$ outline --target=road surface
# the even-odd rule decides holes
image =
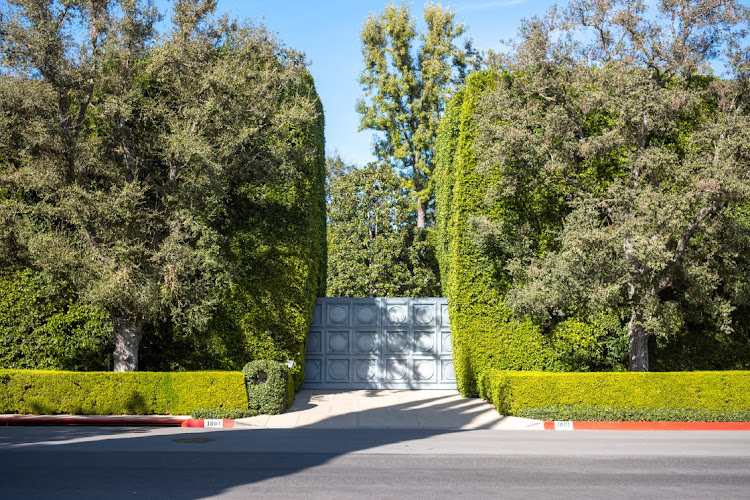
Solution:
[[[525,498],[583,499],[587,498],[750,499],[750,432],[683,432],[523,431],[471,430],[467,431],[362,429],[236,429],[214,430],[167,428],[144,429],[62,427],[0,428],[0,498],[76,498],[228,498]]]

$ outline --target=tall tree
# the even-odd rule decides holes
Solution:
[[[483,104],[484,117],[480,141],[490,147],[481,155],[484,168],[501,174],[502,184],[489,197],[511,199],[547,183],[540,191],[557,190],[557,201],[564,206],[556,241],[543,251],[517,253],[507,266],[517,281],[507,297],[516,310],[549,324],[559,315],[615,308],[628,310],[629,369],[642,372],[649,369],[648,338],[653,335],[667,335],[683,327],[693,308],[700,311],[720,329],[732,330],[732,309],[747,302],[749,290],[732,276],[726,276],[721,252],[745,252],[744,239],[729,235],[744,226],[738,217],[750,202],[750,90],[748,78],[749,49],[741,44],[750,18],[747,8],[734,1],[688,0],[659,2],[655,13],[639,0],[576,1],[558,17],[554,12],[544,20],[534,19],[523,28],[521,44],[508,60],[514,71]],[[513,239],[506,225],[481,220],[477,222],[479,240],[506,242]],[[728,78],[717,78],[704,73],[719,55],[727,68]],[[578,34],[591,28],[593,43],[582,43]],[[555,39],[550,33],[556,29],[563,34]],[[516,244],[516,248],[530,248],[534,245]]]
[[[361,114],[360,130],[370,129],[380,133],[374,144],[374,152],[378,159],[399,169],[404,177],[406,187],[413,198],[417,215],[417,228],[426,228],[427,209],[432,197],[431,176],[438,123],[444,111],[445,104],[460,83],[464,81],[467,70],[478,67],[479,59],[468,38],[462,48],[455,43],[465,34],[466,26],[455,21],[455,13],[438,4],[430,3],[424,6],[425,31],[418,33],[407,3],[403,2],[398,6],[391,2],[380,15],[371,14],[364,23],[361,34],[364,69],[359,79],[366,96],[357,103],[357,111]]]
[[[282,46],[265,29],[212,19],[214,0],[177,0],[171,29],[164,39],[156,38],[153,28],[158,16],[149,0],[81,0],[59,1],[6,0],[0,21],[0,109],[12,133],[0,140],[0,188],[11,195],[0,201],[0,219],[12,229],[0,242],[14,252],[30,267],[58,276],[75,285],[82,299],[107,309],[114,324],[114,367],[117,372],[138,369],[138,351],[145,323],[164,318],[188,331],[206,326],[231,276],[221,252],[227,236],[219,231],[230,194],[245,182],[274,175],[293,175],[296,155],[301,154],[285,138],[318,115],[313,98],[295,95],[294,84],[307,77],[302,56]]]
[[[389,165],[373,163],[361,168],[350,167],[338,158],[328,158],[328,296],[360,297],[409,296],[435,296],[439,294],[439,283],[436,263],[432,247],[424,238],[429,233],[420,231],[421,239],[413,230],[413,212],[409,210],[409,199],[397,175]]]

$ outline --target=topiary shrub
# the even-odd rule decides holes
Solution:
[[[289,381],[289,372],[287,366],[276,361],[270,360],[256,360],[246,364],[242,371],[245,377],[249,408],[263,414],[280,414],[291,405],[294,399],[294,384]]]

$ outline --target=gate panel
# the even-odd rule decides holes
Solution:
[[[385,389],[389,388],[440,389],[455,389],[450,328],[446,298],[382,298],[374,299],[318,298],[309,335],[305,364],[305,389]]]

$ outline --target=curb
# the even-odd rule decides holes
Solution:
[[[17,416],[12,416],[0,417],[0,426],[109,426],[166,426],[179,427],[190,418],[184,417],[144,417],[122,416],[30,416],[21,415]]]
[[[750,422],[620,422],[598,421],[544,421],[544,430],[599,430],[622,431],[750,431]]]
[[[200,428],[230,428],[234,427],[234,420],[228,419],[187,419],[180,424],[181,427]]]

